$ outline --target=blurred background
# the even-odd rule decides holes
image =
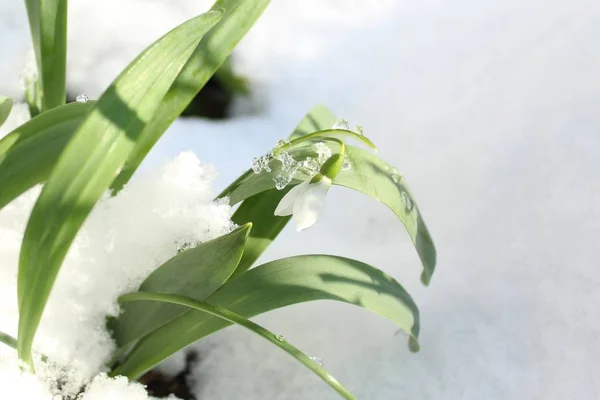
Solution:
[[[272,147],[278,138],[286,137],[309,108],[322,102],[353,124],[363,125],[366,133],[379,147],[381,156],[396,166],[409,182],[438,248],[438,269],[428,289],[419,284],[420,262],[403,228],[386,206],[345,189],[335,188],[328,199],[325,217],[313,228],[300,234],[289,228],[265,255],[264,260],[304,253],[340,254],[365,261],[395,276],[411,292],[421,310],[421,352],[410,354],[405,337],[390,323],[351,306],[332,303],[306,304],[256,318],[311,355],[322,357],[326,368],[362,399],[600,399],[600,320],[597,309],[600,299],[600,2],[589,0],[455,0],[377,0],[277,0],[271,6],[234,53],[231,62],[234,73],[247,79],[250,95],[244,97],[214,81],[212,97],[224,107],[211,119],[194,116],[177,120],[150,155],[144,167],[156,166],[188,148],[220,170],[215,193],[249,167],[251,159]],[[84,92],[93,100],[144,47],[183,20],[206,10],[212,3],[206,0],[71,0],[70,5],[68,92],[73,97]],[[262,340],[232,327],[200,344],[200,362],[193,373],[198,399],[337,399],[335,394],[307,370]],[[22,99],[20,80],[30,46],[24,1],[0,0],[0,93]]]

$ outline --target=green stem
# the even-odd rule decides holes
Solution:
[[[278,150],[286,150],[301,143],[317,139],[325,140],[325,138],[334,139],[330,135],[339,135],[345,137],[349,137],[357,139],[361,141],[371,148],[377,150],[376,146],[367,138],[364,136],[351,131],[338,129],[329,129],[315,132],[299,137],[280,147]]]
[[[294,346],[287,342],[283,337],[273,334],[272,332],[240,315],[223,308],[183,296],[171,294],[140,292],[136,292],[120,296],[118,300],[121,303],[133,301],[157,301],[181,305],[198,310],[222,319],[234,324],[237,324],[262,337],[282,349],[317,375],[345,399],[350,400],[356,400],[354,396],[321,366]]]

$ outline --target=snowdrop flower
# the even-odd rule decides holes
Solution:
[[[291,215],[295,223],[297,231],[301,231],[310,227],[315,224],[324,208],[326,194],[330,187],[332,182],[328,177],[323,176],[318,181],[313,183],[311,178],[292,188],[282,199],[274,212],[276,216],[286,216]]]
[[[298,232],[306,229],[314,225],[317,221],[324,208],[326,195],[335,177],[339,172],[343,163],[344,157],[342,154],[335,154],[326,161],[323,165],[320,172],[291,189],[281,200],[274,213],[277,216],[287,216],[291,215],[295,223]]]

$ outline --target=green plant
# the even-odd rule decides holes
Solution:
[[[239,227],[228,234],[181,252],[149,275],[137,291],[119,297],[124,313],[108,323],[118,347],[110,373],[135,379],[173,353],[202,338],[232,324],[238,324],[275,344],[314,372],[348,400],[354,397],[319,364],[280,337],[250,321],[251,317],[281,307],[314,300],[334,300],[354,304],[386,317],[408,332],[411,350],[418,350],[419,316],[415,302],[397,281],[379,270],[359,261],[328,255],[307,255],[281,259],[249,269],[293,217],[299,230],[315,223],[330,185],[342,186],[362,192],[386,204],[404,224],[423,263],[422,283],[429,284],[436,262],[435,247],[404,179],[372,151],[344,143],[349,137],[374,150],[375,146],[356,127],[353,131],[345,120],[339,120],[322,105],[310,111],[286,141],[282,140],[271,152],[254,160],[253,165],[217,197],[239,205],[232,219]],[[1,342],[16,348],[20,359],[33,371],[32,345],[44,308],[64,258],[75,237],[93,207],[107,189],[116,194],[127,183],[153,145],[221,65],[268,4],[269,0],[218,0],[209,12],[183,23],[150,46],[127,67],[96,102],[65,104],[66,1],[26,0],[39,73],[37,81],[29,83],[28,100],[34,118],[0,140],[0,209],[35,184],[45,183],[29,219],[20,254],[18,280],[19,327],[17,340],[0,332]],[[6,119],[12,103],[8,98],[0,98],[0,124]]]

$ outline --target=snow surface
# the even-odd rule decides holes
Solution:
[[[600,399],[600,323],[595,306],[600,300],[598,269],[600,230],[600,52],[596,41],[600,34],[600,2],[589,0],[526,0],[390,1],[382,2],[290,0],[274,2],[236,52],[239,70],[253,80],[255,97],[238,105],[241,116],[228,122],[178,120],[150,156],[146,169],[190,148],[203,160],[215,163],[221,174],[216,183],[223,188],[280,137],[286,136],[308,108],[318,103],[329,104],[339,115],[365,126],[365,133],[380,146],[380,155],[395,164],[408,179],[439,249],[439,266],[429,289],[418,285],[418,260],[399,222],[379,203],[343,189],[331,190],[323,220],[306,233],[287,230],[265,256],[265,260],[296,254],[324,252],[354,257],[377,266],[399,278],[416,299],[422,313],[421,353],[409,354],[404,337],[389,323],[351,306],[325,303],[303,305],[256,318],[307,352],[322,357],[326,367],[361,399]],[[178,21],[205,7],[206,1],[72,1],[71,36],[72,45],[70,86],[94,97],[139,50]],[[201,399],[336,399],[330,389],[283,353],[233,327],[199,344],[202,361],[194,374]],[[22,5],[10,0],[0,0],[2,30],[15,40],[0,42],[2,79],[0,90],[8,94],[18,93],[19,60],[27,51]],[[119,9],[136,16],[133,21],[113,15]]]

